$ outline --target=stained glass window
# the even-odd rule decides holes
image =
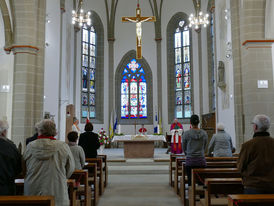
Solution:
[[[82,62],[81,71],[82,75],[81,96],[81,114],[82,118],[95,118],[96,116],[95,107],[96,103],[95,94],[96,90],[95,85],[96,60],[96,33],[94,27],[92,27],[88,28],[84,26],[82,29]]]
[[[192,115],[191,86],[191,54],[190,35],[190,31],[185,21],[180,21],[177,28],[175,29],[174,38],[174,51],[175,57],[174,61],[175,65],[175,103],[175,114],[176,118],[180,119],[184,118],[188,118]]]
[[[147,88],[146,75],[144,70],[138,62],[134,59],[132,59],[126,66],[123,70],[121,84],[121,118],[127,119],[132,118],[147,118]]]

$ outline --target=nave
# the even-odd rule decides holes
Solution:
[[[152,206],[157,205],[161,206],[172,205],[176,206],[182,205],[180,200],[169,185],[168,174],[169,155],[165,153],[166,149],[155,148],[155,155],[154,159],[127,159],[124,163],[123,153],[123,149],[105,149],[104,153],[108,155],[109,162],[108,163],[108,185],[105,190],[99,201],[98,206],[106,206],[111,205],[116,206]]]

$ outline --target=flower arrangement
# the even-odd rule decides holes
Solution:
[[[106,133],[103,129],[102,127],[101,130],[98,135],[99,135],[99,139],[100,145],[105,145],[110,143],[110,140],[106,134]]]

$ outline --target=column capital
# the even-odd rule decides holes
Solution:
[[[5,47],[4,49],[7,54],[10,54],[11,50],[15,55],[18,53],[26,53],[30,54],[37,55],[37,53],[39,50],[39,48],[35,46],[29,45],[13,45],[10,47]]]

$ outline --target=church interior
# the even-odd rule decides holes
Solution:
[[[35,124],[45,117],[53,120],[56,124],[58,140],[67,141],[66,136],[73,123],[73,116],[79,120],[79,128],[83,133],[87,120],[93,124],[95,132],[106,131],[106,135],[111,138],[124,135],[136,135],[140,128],[146,128],[146,135],[165,137],[171,134],[170,128],[175,118],[182,125],[184,132],[190,129],[190,118],[194,113],[200,117],[200,128],[206,131],[210,139],[215,132],[217,124],[222,123],[225,127],[225,131],[230,134],[236,153],[240,152],[242,144],[253,137],[252,123],[254,115],[264,114],[271,118],[270,135],[274,133],[274,0],[38,0],[0,0],[0,119],[5,120],[9,123],[8,136],[17,146],[21,143],[23,152],[26,148],[25,140],[35,133]],[[160,169],[168,179],[168,166],[161,163],[154,165],[146,160],[142,160],[134,167],[138,172],[133,173],[137,178],[131,180],[145,192],[150,189],[138,184],[138,178],[142,179],[142,175],[154,190],[161,179],[155,172],[150,173],[160,179],[152,180],[137,167],[151,166],[154,170]],[[109,164],[114,168],[110,180],[117,184],[126,181],[120,177],[114,178],[120,172],[118,168],[124,168],[115,161]],[[161,158],[171,158],[161,143],[154,152]],[[121,153],[123,148],[114,142],[109,147],[118,149]],[[106,151],[109,159],[117,154]],[[159,201],[156,205],[168,205]],[[167,185],[166,189],[175,194]],[[134,205],[147,205],[139,202]],[[133,159],[128,165],[134,164]],[[181,206],[180,202],[173,203]],[[110,201],[104,204],[111,205]]]

